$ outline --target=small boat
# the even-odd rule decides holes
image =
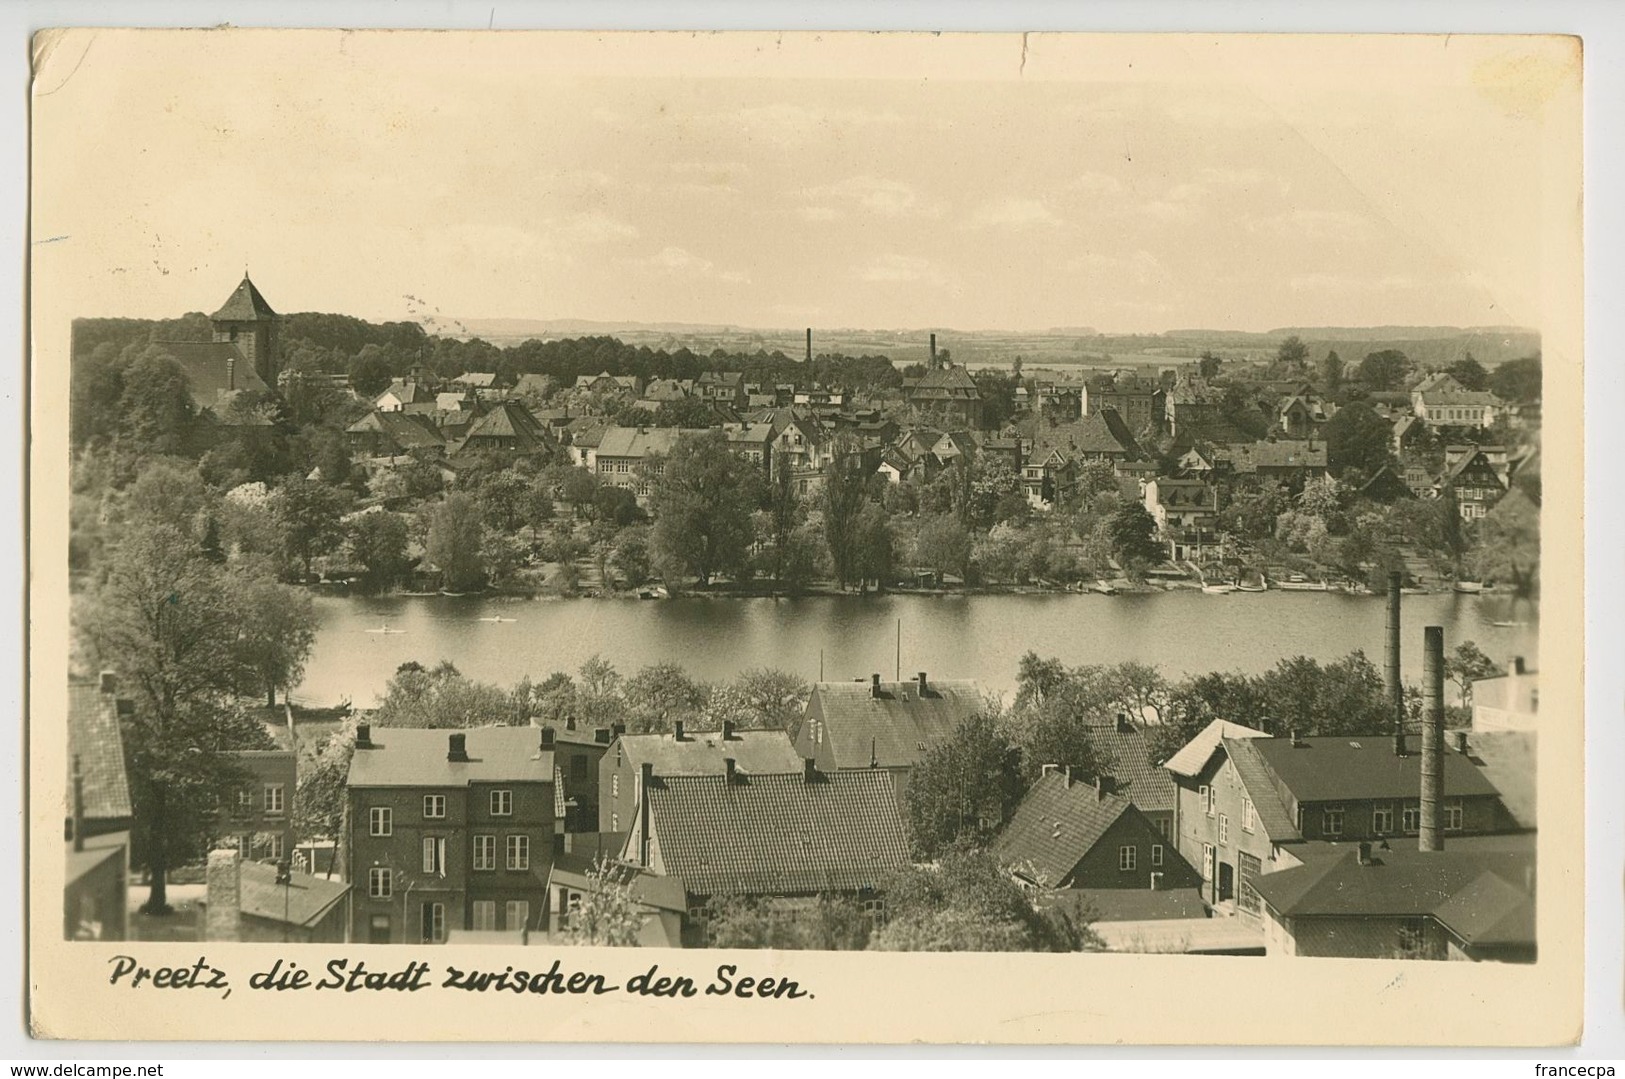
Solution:
[[[1226,583],[1209,583],[1202,585],[1202,592],[1206,594],[1229,594],[1237,590],[1237,586]]]
[[[512,623],[516,621],[515,619],[496,616],[479,617],[476,621],[484,623],[502,624],[507,623]]]
[[[467,595],[467,593],[461,592],[456,592],[445,590],[440,590],[439,595],[448,597],[459,598]]]
[[[1092,589],[1099,594],[1110,596],[1117,594],[1117,589],[1110,583],[1104,580],[1098,580]]]
[[[1490,623],[1492,626],[1500,628],[1511,628],[1523,626],[1527,624],[1523,622],[1505,620],[1495,621]]]
[[[364,631],[370,634],[391,635],[402,635],[407,631],[388,627],[386,623],[375,629],[371,629]]]
[[[1277,583],[1280,590],[1304,591],[1317,591],[1324,592],[1329,590],[1328,584],[1324,581],[1310,581],[1303,579],[1301,575],[1293,575],[1299,579],[1294,580],[1290,579],[1286,581]]]
[[[1261,579],[1257,583],[1247,582],[1239,582],[1236,587],[1238,591],[1243,592],[1255,593],[1267,591],[1269,586],[1267,580]]]
[[[669,598],[669,591],[663,586],[654,586],[640,589],[638,593],[638,598],[642,600],[662,599]]]
[[[1484,587],[1482,582],[1472,581],[1456,581],[1453,586],[1454,592],[1465,594],[1478,594],[1482,592]]]

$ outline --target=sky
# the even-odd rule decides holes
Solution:
[[[274,307],[384,319],[555,318],[782,327],[1013,329],[1090,326],[1106,332],[1370,325],[1538,325],[1551,99],[1567,77],[1533,39],[1365,39],[1357,49],[1287,38],[1263,44],[1165,37],[1109,41],[997,35],[771,39],[714,35],[639,42],[501,37],[247,33],[73,36],[58,43],[36,82],[34,250],[85,281],[84,315],[169,316],[219,305],[247,268]]]

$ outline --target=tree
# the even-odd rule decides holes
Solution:
[[[792,905],[761,898],[737,896],[715,896],[707,901],[702,918],[708,946],[722,948],[793,950],[863,950],[868,944],[874,923],[852,897],[821,892],[810,905]]]
[[[837,438],[833,451],[833,459],[826,476],[823,493],[823,518],[825,535],[837,585],[842,588],[863,579],[859,564],[863,560],[860,551],[860,518],[867,500],[866,481],[868,477],[859,448],[850,435]]]
[[[804,518],[805,512],[796,488],[790,456],[786,451],[774,454],[772,473],[768,491],[768,537],[772,553],[771,576],[778,588],[785,586],[791,551],[792,537]]]
[[[1326,424],[1328,464],[1334,473],[1341,474],[1350,470],[1357,470],[1367,476],[1372,475],[1391,460],[1392,427],[1365,402],[1356,402],[1339,409]]]
[[[911,867],[898,873],[886,888],[888,921],[870,940],[871,950],[906,951],[1076,951],[1101,945],[1088,926],[1054,910],[1039,910],[1003,866],[983,851],[956,850],[945,853],[936,866]]]
[[[1198,372],[1201,378],[1208,380],[1216,378],[1220,370],[1222,361],[1218,355],[1210,350],[1204,350],[1201,354],[1198,361]]]
[[[1488,387],[1488,373],[1481,363],[1469,352],[1462,358],[1449,365],[1447,372],[1467,391],[1485,391]]]
[[[405,520],[396,514],[380,509],[358,514],[349,524],[349,544],[351,555],[363,570],[362,585],[370,593],[382,592],[393,588],[405,578],[410,568],[410,560],[407,555],[408,531]]]
[[[135,858],[148,867],[152,887],[144,911],[167,914],[166,873],[176,859],[202,852],[216,803],[236,787],[243,774],[227,754],[236,749],[272,748],[262,728],[233,706],[232,697],[244,674],[237,643],[242,614],[224,572],[204,558],[194,537],[170,524],[154,522],[128,532],[112,556],[106,577],[79,621],[99,667],[119,672],[133,689],[136,708],[123,727],[135,822]]]
[[[1515,489],[1500,500],[1479,523],[1480,544],[1476,558],[1478,571],[1487,578],[1510,582],[1519,597],[1533,596],[1538,589],[1540,549],[1540,507],[1519,489]]]
[[[961,840],[986,841],[1009,817],[1023,794],[1015,747],[989,714],[979,711],[964,719],[952,737],[928,750],[921,762],[913,769],[904,797],[904,811],[916,853],[923,858],[932,858]]]
[[[390,680],[371,720],[376,726],[424,729],[450,729],[497,725],[517,725],[529,721],[520,701],[498,687],[470,680],[448,662],[426,669],[415,663],[404,664]]]
[[[1166,552],[1156,540],[1156,521],[1140,502],[1127,501],[1117,508],[1105,522],[1106,530],[1113,556],[1123,565],[1133,562],[1159,563],[1164,560]]]
[[[643,922],[643,914],[631,890],[638,870],[626,866],[618,865],[600,856],[587,874],[588,887],[577,906],[568,912],[563,937],[568,944],[610,947],[632,947],[637,945]]]
[[[958,518],[951,514],[938,514],[922,521],[916,534],[913,556],[914,565],[931,569],[940,574],[950,574],[962,578],[967,574],[972,548],[972,542],[969,532]]]
[[[863,508],[856,523],[854,560],[850,570],[855,573],[861,590],[871,581],[875,583],[877,591],[882,591],[894,575],[894,540],[884,508],[877,503],[868,503]]]
[[[238,658],[245,676],[244,692],[264,691],[267,708],[275,708],[277,687],[290,689],[299,682],[314,643],[317,623],[313,602],[308,594],[279,583],[267,576],[252,572],[232,573],[231,586],[239,613]]]
[[[369,344],[349,363],[348,373],[350,385],[360,397],[371,399],[378,397],[388,388],[391,382],[390,365],[378,346]]]
[[[1337,352],[1330,349],[1320,364],[1320,375],[1328,390],[1335,390],[1341,385],[1344,373],[1344,364]]]
[[[669,661],[645,666],[625,681],[621,689],[629,729],[635,733],[665,732],[671,730],[676,721],[692,722],[706,703],[706,690],[688,676],[682,667]]]
[[[1277,351],[1277,362],[1289,369],[1302,368],[1306,363],[1308,356],[1308,347],[1298,335],[1291,335],[1281,342]]]
[[[1540,401],[1542,396],[1542,362],[1539,353],[1532,356],[1505,362],[1496,367],[1488,376],[1487,384],[1490,391],[1504,400],[1519,404],[1529,404]]]
[[[293,808],[295,833],[302,839],[330,838],[342,845],[345,841],[344,816],[349,768],[354,751],[356,721],[352,718],[336,726],[321,747],[300,763],[296,800]],[[342,852],[336,847],[331,865],[339,864]]]
[[[634,526],[622,530],[616,536],[610,554],[610,563],[626,581],[628,587],[635,588],[647,582],[652,577],[652,567],[649,549],[650,530],[645,526]]]
[[[472,496],[463,492],[452,492],[441,501],[426,508],[427,530],[425,545],[425,560],[440,569],[443,588],[450,591],[463,592],[476,589],[483,584],[485,569],[481,546],[483,536],[476,504]]]
[[[1389,733],[1393,723],[1381,676],[1362,652],[1356,652],[1324,666],[1307,656],[1282,658],[1277,666],[1259,678],[1257,689],[1260,721],[1271,734],[1284,734],[1294,730],[1307,734],[1334,735],[1371,735]]]
[[[749,712],[756,720],[751,726],[767,729],[793,731],[797,727],[810,693],[810,687],[806,680],[794,674],[771,668],[758,668],[748,670],[738,677],[735,684]]]
[[[150,346],[125,368],[122,378],[122,392],[118,408],[122,430],[130,439],[147,452],[163,454],[183,454],[190,445],[196,420],[190,383],[183,367],[159,346]]]
[[[287,557],[301,564],[304,578],[309,580],[313,560],[334,551],[345,540],[346,530],[342,518],[352,499],[349,492],[324,482],[290,474],[277,490],[272,505],[283,527],[283,535]]]
[[[1459,645],[1445,660],[1445,675],[1456,684],[1460,701],[1466,707],[1470,709],[1473,703],[1473,683],[1477,680],[1499,676],[1504,673],[1474,642],[1469,640]]]
[[[1411,369],[1411,363],[1406,354],[1399,350],[1387,349],[1368,354],[1359,364],[1358,377],[1368,389],[1377,391],[1398,389]]]
[[[655,486],[652,499],[656,520],[650,539],[656,560],[670,576],[693,575],[706,587],[717,573],[735,574],[744,567],[754,532],[751,516],[757,475],[750,463],[730,450],[720,429],[699,434],[679,437]]]

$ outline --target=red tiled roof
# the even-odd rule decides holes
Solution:
[[[808,708],[817,700],[821,712],[823,737],[829,742],[838,767],[866,767],[872,762],[881,767],[907,767],[918,763],[933,746],[950,738],[966,718],[984,707],[984,697],[976,682],[957,681],[928,681],[926,694],[922,697],[915,682],[881,683],[879,696],[874,696],[870,681],[818,683],[813,689]]]
[[[471,423],[458,449],[476,448],[485,440],[515,440],[518,451],[529,452],[545,448],[552,443],[551,437],[525,406],[514,400],[500,403]]]
[[[691,894],[791,895],[833,890],[844,891],[881,887],[890,875],[908,864],[908,845],[890,775],[881,769],[816,775],[811,783],[802,774],[743,776],[731,784],[723,776],[686,776],[655,779],[648,794],[654,834],[666,873],[682,878]]]
[[[234,344],[228,342],[198,341],[161,341],[154,344],[176,360],[185,371],[194,401],[201,407],[213,408],[234,391],[265,391],[269,388],[260,378],[253,366]]]
[[[1172,809],[1176,798],[1176,788],[1169,773],[1162,766],[1152,764],[1148,756],[1148,741],[1143,730],[1121,731],[1108,727],[1091,730],[1090,739],[1096,747],[1111,755],[1112,761],[1109,771],[1117,782],[1117,789],[1142,811],[1154,812]]]

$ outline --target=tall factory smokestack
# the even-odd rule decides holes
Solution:
[[[1444,661],[1444,630],[1442,626],[1427,626],[1424,632],[1424,678],[1425,712],[1422,736],[1422,756],[1420,774],[1420,823],[1419,850],[1426,852],[1443,850],[1440,805],[1443,793]]]
[[[1405,756],[1407,752],[1405,725],[1404,691],[1401,674],[1401,573],[1391,571],[1388,576],[1385,654],[1385,690],[1389,699],[1393,725],[1393,751],[1396,756]]]
[[[929,357],[929,368],[935,369],[937,362],[936,334],[934,332],[930,334]]]
[[[813,359],[812,329],[810,327],[806,329],[806,361],[810,364]]]

